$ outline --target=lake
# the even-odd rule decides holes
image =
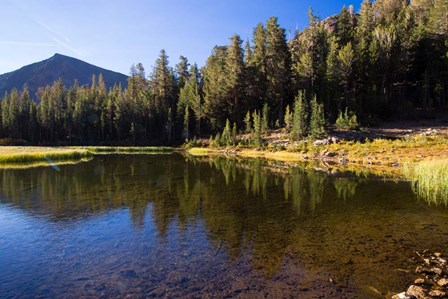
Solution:
[[[241,160],[222,158],[188,158],[177,154],[167,155],[117,155],[99,156],[90,161],[74,165],[64,165],[57,169],[49,167],[15,170],[0,170],[0,297],[9,298],[156,297],[329,298],[381,298],[390,293],[403,291],[415,278],[415,251],[426,249],[444,252],[448,246],[448,208],[429,205],[415,196],[408,182],[386,180],[376,177],[360,177],[341,173],[332,175],[298,166],[288,168],[284,164],[259,160]]]

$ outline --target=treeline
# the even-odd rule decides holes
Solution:
[[[321,20],[309,10],[309,26],[289,40],[275,17],[255,27],[252,39],[243,42],[238,34],[231,37],[229,46],[215,46],[205,65],[200,69],[182,56],[173,69],[169,64],[167,55],[163,49],[148,77],[141,63],[132,67],[127,88],[123,90],[120,85],[107,90],[101,76],[93,78],[91,86],[73,86],[66,89],[60,81],[38,90],[38,103],[33,102],[25,86],[21,91],[14,90],[6,94],[1,103],[1,121],[0,136],[23,139],[33,144],[52,143],[109,144],[176,144],[197,136],[205,137],[222,131],[228,125],[240,132],[261,121],[267,128],[286,127],[293,130],[296,138],[315,134],[310,123],[313,117],[312,107],[317,107],[316,115],[325,114],[325,122],[316,130],[321,131],[323,125],[334,123],[342,110],[347,115],[355,115],[366,125],[382,120],[420,117],[422,112],[434,112],[446,107],[448,76],[448,0],[397,0],[364,0],[358,13],[345,6],[337,15]],[[294,117],[291,111],[300,109]]]

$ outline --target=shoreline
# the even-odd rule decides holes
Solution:
[[[423,161],[436,161],[446,159],[448,155],[448,137],[444,135],[428,136],[413,136],[406,138],[392,140],[382,139],[376,139],[362,143],[342,139],[335,143],[327,143],[319,146],[310,141],[298,142],[284,141],[284,135],[275,139],[265,136],[269,142],[263,147],[255,148],[247,146],[211,147],[167,147],[81,146],[53,147],[23,146],[0,146],[0,166],[13,165],[23,165],[29,163],[43,161],[50,158],[53,162],[68,160],[79,160],[83,158],[106,154],[158,154],[179,152],[192,156],[213,156],[217,155],[227,157],[264,159],[289,163],[309,163],[316,167],[321,167],[338,171],[350,171],[356,173],[366,173],[397,178],[405,178],[404,171],[407,166],[416,164]]]

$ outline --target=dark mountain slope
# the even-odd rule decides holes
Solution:
[[[55,54],[51,58],[25,66],[15,71],[0,75],[0,98],[6,92],[16,87],[20,91],[25,83],[27,85],[33,98],[36,98],[35,94],[39,87],[50,85],[59,78],[62,78],[65,86],[70,87],[77,79],[80,85],[91,84],[92,80],[92,75],[97,75],[102,74],[107,87],[111,87],[116,83],[121,83],[124,88],[127,83],[127,76],[120,73],[108,70],[92,65],[81,60],[59,54]]]

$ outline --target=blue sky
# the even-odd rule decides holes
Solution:
[[[343,6],[352,4],[358,11],[361,0],[241,0],[73,0],[3,0],[0,12],[0,26],[2,34],[0,36],[0,74],[14,70],[24,65],[43,60],[57,53],[78,58],[101,67],[128,74],[131,65],[141,61],[149,74],[161,48],[165,49],[170,57],[170,63],[173,67],[178,61],[179,54],[186,56],[191,63],[197,62],[201,67],[214,46],[228,44],[229,38],[237,32],[244,40],[251,37],[253,28],[260,22],[264,22],[271,16],[277,16],[281,26],[293,32],[297,26],[300,30],[307,25],[307,9],[312,6],[316,14],[323,18],[338,12]]]

